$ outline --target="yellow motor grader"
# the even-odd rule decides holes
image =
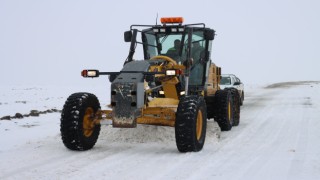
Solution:
[[[61,118],[61,134],[64,145],[71,150],[88,150],[94,146],[98,138],[102,121],[111,121],[112,126],[118,128],[133,128],[140,124],[168,126],[174,127],[177,148],[181,152],[200,151],[203,147],[206,135],[207,119],[214,118],[222,129],[226,131],[239,124],[240,113],[239,96],[235,89],[220,90],[219,86],[221,69],[211,62],[212,45],[215,35],[215,30],[206,27],[204,23],[190,24],[183,24],[183,17],[161,18],[161,25],[131,25],[130,30],[124,33],[124,42],[130,42],[129,54],[121,71],[117,72],[102,72],[92,69],[83,70],[80,75],[92,78],[103,75],[108,75],[111,83],[111,95],[110,110],[102,110],[98,98],[92,93],[75,93],[69,96],[63,108]],[[134,56],[137,45],[142,45],[144,60],[135,60]]]

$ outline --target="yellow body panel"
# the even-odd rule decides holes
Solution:
[[[137,118],[137,123],[140,124],[160,125],[165,126],[174,126],[175,124],[175,120],[176,116],[175,114],[179,103],[179,99],[169,98],[155,98],[147,104],[149,106],[143,109],[141,117]]]
[[[176,108],[172,108],[156,107],[147,107],[149,108],[144,109],[141,117],[137,118],[137,123],[140,124],[161,125],[164,126],[172,126],[172,128],[175,124],[175,114]]]
[[[177,90],[176,85],[179,81],[177,77],[174,77],[166,81],[162,82],[163,88],[165,95],[166,98],[171,98],[178,99],[178,94]]]
[[[214,95],[216,91],[220,89],[220,85],[219,87],[221,76],[221,68],[212,63],[209,68],[208,80],[207,84],[207,88],[206,95]]]
[[[178,99],[168,98],[154,98],[153,100],[148,103],[148,107],[164,107],[173,108],[177,108],[179,101]]]

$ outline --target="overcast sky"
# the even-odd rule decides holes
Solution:
[[[123,41],[123,32],[129,30],[130,24],[155,24],[157,12],[159,17],[172,16],[183,16],[186,23],[203,23],[216,30],[217,36],[213,43],[213,51],[212,58],[213,62],[222,67],[222,73],[232,73],[238,75],[245,84],[303,80],[320,80],[320,0],[219,0],[174,1],[170,0],[153,1],[147,0],[124,1],[83,0],[0,0],[0,50],[1,72],[0,81],[2,85],[43,85],[47,84],[60,85],[72,85],[102,83],[106,82],[108,77],[102,77],[98,80],[84,79],[80,76],[81,69],[94,68],[104,71],[120,71],[129,50],[129,45]]]

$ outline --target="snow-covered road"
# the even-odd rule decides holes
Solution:
[[[176,148],[174,136],[174,129],[169,127],[145,126],[139,126],[135,129],[114,129],[110,127],[103,127],[97,143],[92,150],[81,152],[70,151],[64,147],[61,141],[59,130],[59,123],[60,113],[53,113],[8,121],[4,120],[0,121],[0,179],[88,179],[92,178],[101,179],[230,179],[254,179],[282,179],[320,179],[320,119],[320,82],[309,82],[307,83],[286,83],[274,85],[267,88],[252,88],[246,92],[244,104],[241,108],[241,114],[240,125],[227,132],[221,132],[214,121],[210,120],[208,126],[206,142],[203,150],[197,153],[179,153]],[[49,96],[52,101],[45,107],[54,108],[61,107],[64,100],[60,97],[54,97],[45,93],[40,93],[38,99],[47,100]],[[5,98],[4,92],[0,91],[0,118],[10,112],[6,107],[11,105],[13,109],[15,104]],[[34,104],[34,99],[23,104],[25,109]],[[12,101],[16,102],[22,99],[12,99],[17,96],[11,96]]]

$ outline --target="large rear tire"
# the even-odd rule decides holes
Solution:
[[[75,93],[70,95],[65,104],[62,111],[60,128],[63,144],[68,148],[72,150],[79,150],[79,151],[91,149],[95,144],[98,138],[100,131],[100,124],[94,124],[93,120],[97,111],[100,109],[100,105],[99,101],[95,95],[88,93]]]
[[[214,119],[219,125],[222,131],[227,131],[231,130],[232,126],[234,122],[234,108],[232,92],[228,89],[224,89],[226,90],[218,90],[215,94],[215,100],[214,111],[215,111],[214,115]]]
[[[244,91],[242,91],[240,99],[240,106],[244,105],[243,104],[244,98]]]
[[[192,152],[190,151],[196,152],[202,150],[205,140],[206,133],[207,119],[206,104],[202,96],[197,96],[193,95],[191,96],[186,96],[181,98],[178,107],[176,114],[175,131],[176,143],[177,147],[180,152]]]
[[[230,89],[230,90],[232,94],[233,100],[233,109],[234,115],[233,122],[233,126],[238,126],[240,122],[240,96],[238,90],[234,88]]]

